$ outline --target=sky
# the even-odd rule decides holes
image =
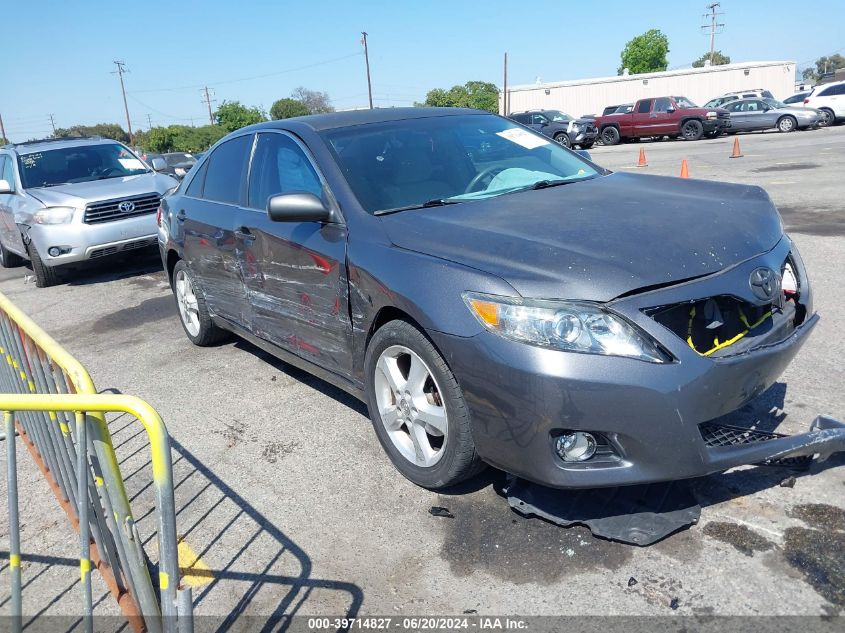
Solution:
[[[360,31],[367,31],[374,101],[377,106],[409,106],[424,99],[427,90],[478,80],[502,84],[503,52],[508,51],[510,85],[615,75],[625,42],[649,29],[658,27],[669,37],[669,68],[683,68],[709,50],[709,36],[701,30],[708,0],[678,0],[662,3],[614,0],[584,1],[357,0],[239,1],[228,0],[123,2],[92,0],[0,0],[4,64],[0,64],[0,113],[11,141],[50,135],[52,114],[57,127],[105,122],[127,125],[114,60],[124,60],[129,71],[124,77],[133,128],[175,124],[208,124],[208,113],[200,91],[206,84],[212,92],[213,107],[228,99],[269,109],[274,100],[288,96],[298,86],[327,92],[337,110],[367,106],[367,86]],[[806,21],[797,20],[795,0],[721,0],[719,22],[724,23],[715,46],[734,61],[796,61],[802,69],[824,54],[845,53],[845,2],[825,2],[823,12]]]

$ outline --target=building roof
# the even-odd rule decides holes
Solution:
[[[791,65],[796,65],[795,61],[759,61],[755,62],[744,62],[696,68],[684,68],[651,73],[632,74],[562,81],[558,82],[547,82],[509,86],[508,92],[514,92],[589,84],[608,83],[624,81],[640,81],[646,79],[688,75],[693,74],[705,74],[715,72],[723,72],[738,69]]]

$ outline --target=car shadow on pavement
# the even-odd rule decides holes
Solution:
[[[347,618],[355,618],[363,601],[363,591],[355,583],[312,577],[312,559],[294,540],[241,494],[215,474],[214,470],[171,436],[179,561],[183,584],[192,587],[197,630],[210,631],[242,630],[285,631],[298,613],[328,613]],[[139,423],[125,415],[109,421],[113,443],[146,551],[156,560],[156,520],[147,435],[138,433]],[[152,564],[151,577],[158,578],[157,568]]]
[[[163,273],[162,263],[158,250],[148,249],[121,256],[115,256],[107,259],[90,261],[79,265],[72,270],[61,272],[61,282],[71,286],[94,285],[154,273]],[[31,269],[27,272],[32,275]]]

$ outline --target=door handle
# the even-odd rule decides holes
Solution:
[[[245,227],[241,227],[233,232],[237,238],[251,241],[256,239],[256,236],[251,232],[249,228]]]
[[[186,219],[186,213],[184,209],[180,209],[176,216],[176,220],[181,223],[185,221]]]

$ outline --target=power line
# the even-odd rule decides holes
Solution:
[[[117,66],[117,70],[112,72],[112,74],[118,74],[120,82],[127,122],[128,132],[130,143],[133,143],[133,135],[126,94],[123,78],[124,73],[129,72],[124,67],[126,62],[115,60],[113,63]]]
[[[714,65],[715,47],[715,36],[718,28],[722,28],[726,25],[723,23],[717,23],[717,15],[724,15],[721,12],[717,13],[716,9],[720,7],[720,3],[718,1],[706,6],[710,11],[710,24],[701,26],[701,30],[710,28],[710,53],[709,58],[711,66]],[[709,17],[705,13],[704,18]]]
[[[129,94],[134,94],[158,92],[171,92],[185,90],[201,89],[207,86],[211,86],[222,85],[265,78],[312,68],[360,56],[362,52],[356,52],[347,55],[293,68],[286,69],[270,73],[239,78],[212,82],[205,84],[199,84],[174,87],[133,91]]]

